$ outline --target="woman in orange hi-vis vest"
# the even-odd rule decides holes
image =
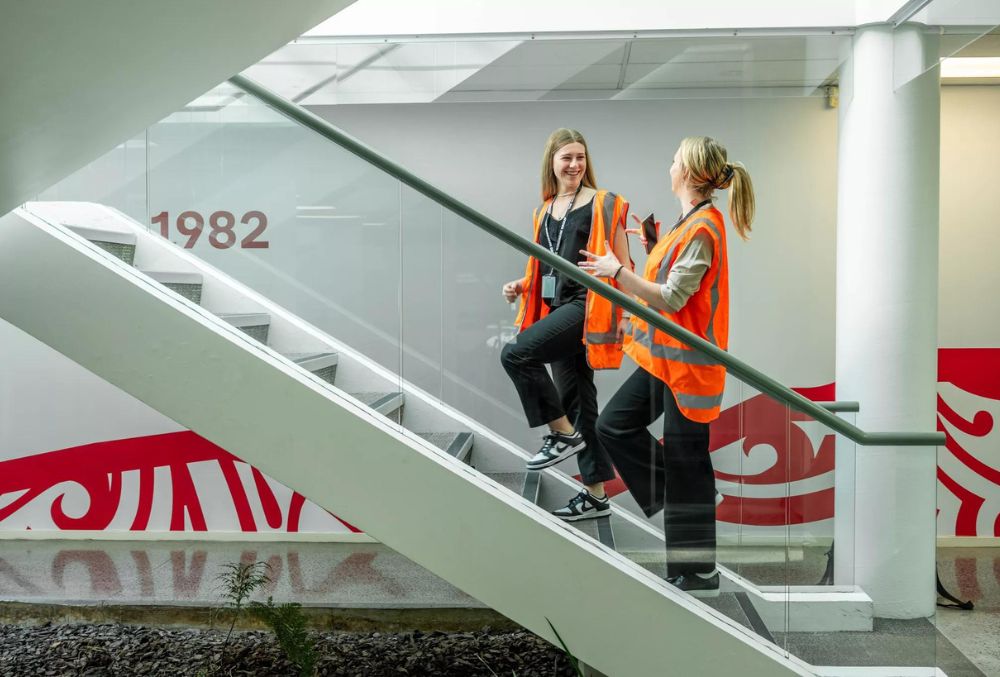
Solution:
[[[577,454],[584,489],[554,514],[568,522],[611,514],[603,483],[615,477],[614,468],[596,436],[595,427],[598,411],[593,369],[619,367],[622,357],[621,349],[625,324],[621,319],[621,310],[532,256],[523,277],[503,285],[502,294],[508,302],[521,298],[517,337],[502,348],[501,363],[516,387],[530,427],[549,426],[541,448],[527,463],[528,470],[541,470]],[[574,264],[581,247],[602,252],[609,241],[620,260],[630,261],[625,231],[628,203],[620,196],[597,188],[586,142],[578,131],[558,128],[549,138],[543,154],[541,178],[542,204],[534,212],[534,241]],[[551,364],[552,378],[545,368]]]
[[[639,365],[605,407],[597,423],[598,435],[633,496],[649,517],[663,508],[668,582],[695,596],[716,596],[720,586],[715,560],[716,536],[714,474],[709,452],[709,423],[719,416],[725,381],[725,367],[653,327],[635,316],[626,332],[624,351]],[[682,140],[670,167],[671,191],[680,199],[681,215],[668,233],[654,245],[641,278],[609,252],[581,251],[587,258],[578,265],[596,275],[616,279],[620,289],[660,312],[664,316],[724,350],[728,347],[729,295],[726,232],[722,214],[712,203],[714,190],[730,189],[730,218],[739,237],[747,239],[756,206],[750,177],[742,164],[728,161],[726,149],[708,137],[692,137]],[[664,418],[662,445],[646,428],[662,414]]]

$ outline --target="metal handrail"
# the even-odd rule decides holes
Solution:
[[[860,411],[860,403],[855,401],[816,401],[815,403],[819,406],[830,412],[845,413],[855,413]]]
[[[561,257],[510,230],[439,189],[313,113],[241,75],[229,79],[233,85],[257,98],[288,118],[309,129],[373,165],[519,251],[544,263],[599,295],[628,310],[670,336],[723,364],[730,373],[749,385],[794,409],[809,416],[860,445],[895,446],[939,446],[946,440],[942,432],[865,432],[816,403],[804,397],[686,329],[664,318],[658,313],[611,286],[584,272]]]

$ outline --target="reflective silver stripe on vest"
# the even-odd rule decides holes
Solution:
[[[717,270],[716,276],[711,289],[711,296],[710,300],[711,304],[709,320],[708,326],[706,332],[706,337],[712,344],[717,346],[718,342],[714,333],[714,319],[718,307],[719,299],[718,283],[720,276]]]
[[[662,285],[666,283],[674,256],[678,246],[695,222],[693,222],[684,226],[675,243],[668,249],[660,263],[655,282]]]
[[[632,333],[634,339],[648,349],[653,357],[691,365],[708,366],[714,366],[720,364],[709,356],[694,350],[662,345],[653,342],[652,337],[655,330],[648,322],[645,331],[637,327]]]
[[[711,303],[708,327],[707,326],[706,335],[709,341],[715,345],[719,345],[714,333],[714,322],[715,316],[719,303],[719,290],[718,288],[720,276],[718,268],[710,292],[710,303]],[[715,223],[707,219],[706,221],[709,227],[714,233],[716,237],[715,244],[715,253],[718,259],[721,268],[722,254],[720,250],[722,243],[722,237]]]
[[[617,336],[616,327],[613,326],[616,315],[616,307],[613,303],[611,309],[610,321],[611,325],[611,332],[593,332],[585,331],[585,339],[588,344],[595,345],[611,345],[620,343]],[[603,220],[603,225],[605,238],[610,244],[611,236],[609,233],[609,224],[613,218],[616,195],[610,192],[605,192],[603,203],[600,207]],[[588,295],[593,295],[593,292],[588,290]]]
[[[604,229],[606,238],[610,244],[613,244],[611,234],[612,221],[614,214],[614,208],[616,200],[616,195],[612,193],[608,192],[605,197],[604,203],[602,206],[602,212]]]
[[[616,332],[607,333],[601,332],[586,332],[586,340],[588,344],[595,345],[602,345],[615,344],[619,343]]]
[[[661,261],[659,270],[657,275],[656,282],[660,284],[665,284],[667,279],[677,246],[683,241],[689,231],[698,225],[703,223],[708,225],[716,234],[718,242],[718,231],[715,225],[710,219],[704,218],[699,218],[685,225],[676,242],[670,247]]]
[[[687,409],[693,409],[708,410],[720,407],[723,398],[722,394],[711,396],[692,395],[681,393],[675,393],[676,398],[680,406]]]

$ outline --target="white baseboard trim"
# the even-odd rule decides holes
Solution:
[[[1000,537],[978,537],[937,536],[937,547],[959,548],[964,547],[1000,547]]]
[[[20,530],[16,531],[0,531],[0,541],[22,540],[39,541],[107,541],[220,542],[285,543],[379,543],[375,539],[364,533],[341,532],[325,533],[249,532],[181,532],[159,531],[53,531],[35,531]]]
[[[948,677],[940,668],[930,667],[877,667],[859,666],[855,667],[843,666],[813,666],[814,674],[825,677],[848,677],[852,676],[881,677]]]

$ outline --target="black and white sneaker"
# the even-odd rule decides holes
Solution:
[[[608,497],[596,498],[585,489],[568,501],[570,502],[564,507],[556,510],[551,513],[565,521],[571,522],[576,521],[607,516],[611,514],[610,504]]]
[[[579,430],[569,435],[553,431],[544,436],[544,442],[538,453],[527,462],[526,466],[527,470],[540,470],[556,464],[568,458],[586,448],[586,443]]]
[[[699,598],[711,598],[719,596],[720,582],[720,577],[717,569],[710,574],[703,574],[693,573],[683,574],[666,579],[668,583],[693,596]]]

